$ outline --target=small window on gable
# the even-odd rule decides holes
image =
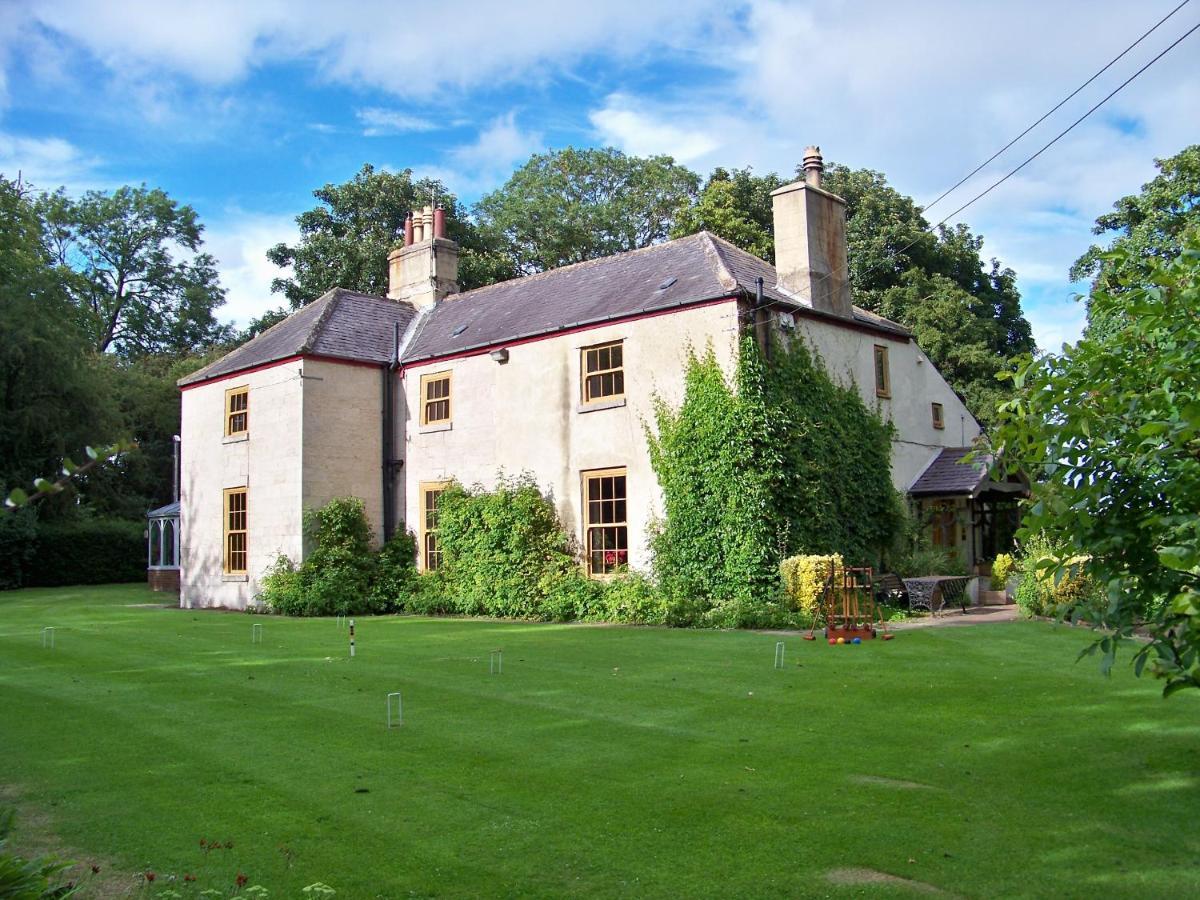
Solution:
[[[451,382],[451,371],[422,375],[420,384],[422,401],[421,412],[421,425],[431,425],[449,423],[452,415]]]
[[[874,354],[875,382],[877,396],[887,398],[891,396],[890,385],[890,376],[888,366],[888,348],[881,345],[874,345]]]
[[[582,400],[584,404],[618,399],[624,396],[625,392],[623,364],[623,341],[616,341],[582,349]]]
[[[228,389],[225,394],[225,436],[231,436],[248,434],[248,385]]]
[[[944,409],[942,403],[932,402],[932,424],[935,429],[944,429],[945,425],[944,420]]]

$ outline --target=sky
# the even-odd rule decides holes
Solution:
[[[849,2],[661,0],[442,2],[267,0],[42,0],[0,0],[0,173],[74,194],[145,182],[196,208],[228,294],[220,318],[240,324],[283,302],[269,287],[279,270],[264,258],[267,247],[296,239],[295,215],[315,205],[312,190],[351,179],[363,164],[436,176],[468,203],[498,186],[532,153],[569,146],[613,146],[637,155],[668,153],[703,175],[718,165],[791,175],[807,144],[820,144],[827,160],[882,171],[896,188],[926,205],[1052,107],[1176,6],[1180,0],[1056,2]],[[1197,31],[1028,167],[956,217],[985,239],[983,254],[1013,268],[1039,347],[1054,350],[1078,337],[1085,318],[1068,267],[1094,241],[1093,220],[1154,176],[1154,162],[1200,139],[1200,37]],[[1021,162],[1200,20],[1200,2],[1190,2],[1072,101],[926,216],[936,222]]]

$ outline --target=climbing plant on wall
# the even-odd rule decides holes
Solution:
[[[657,397],[652,428],[646,429],[651,461],[664,496],[664,515],[652,537],[656,573],[673,622],[740,625],[759,617],[754,612],[779,602],[778,563],[783,556],[798,553],[840,553],[851,563],[871,562],[899,524],[900,504],[890,478],[890,426],[865,405],[855,386],[837,384],[802,340],[774,346],[767,360],[751,337],[742,341],[734,378],[727,379],[711,347],[702,355],[689,353],[683,402],[676,409]]]

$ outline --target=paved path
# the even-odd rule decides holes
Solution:
[[[982,606],[968,607],[966,614],[957,609],[940,612],[937,616],[929,616],[888,624],[888,631],[899,631],[929,627],[954,627],[1016,621],[1019,617],[1017,605],[1013,604],[998,606]]]

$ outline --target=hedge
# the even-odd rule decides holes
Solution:
[[[38,524],[32,562],[26,567],[24,586],[60,586],[145,581],[147,558],[143,524],[129,521],[97,519],[72,522]]]

